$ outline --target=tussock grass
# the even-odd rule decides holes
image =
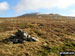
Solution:
[[[61,19],[53,19],[53,17],[43,16],[42,17],[40,20],[38,17],[32,16],[34,17],[23,17],[7,18],[0,18],[0,56],[58,56],[59,51],[75,51],[75,37],[74,39],[75,35],[75,19],[68,19],[65,17],[61,17]],[[7,38],[9,38],[10,35],[15,33],[17,30],[17,29],[21,29],[26,32],[32,36],[33,36],[39,39],[41,41],[37,42],[27,42],[20,44],[15,44],[8,42],[4,42],[3,40]]]

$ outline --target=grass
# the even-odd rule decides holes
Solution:
[[[39,55],[40,56],[48,56],[51,51],[50,52],[51,48],[48,46],[43,46],[41,50],[38,51]]]
[[[44,16],[43,15],[41,19],[38,18],[38,16],[34,16],[32,17],[23,17],[7,18],[0,18],[1,23],[0,24],[0,56],[58,56],[60,50],[61,51],[75,51],[75,19],[66,19],[66,17],[61,17],[61,19],[52,19],[52,17]],[[16,34],[14,33],[18,30],[16,29],[21,29],[26,32],[32,36],[33,36],[39,39],[41,41],[37,42],[27,42],[20,44],[21,43],[17,44],[13,44],[9,42],[4,42],[3,40],[7,38],[10,38],[8,37],[12,34]]]

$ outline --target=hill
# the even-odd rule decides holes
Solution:
[[[9,18],[0,18],[0,56],[58,56],[60,51],[75,51],[75,19],[72,17],[68,17],[55,14],[46,14],[48,15],[42,14],[38,15],[34,15],[30,14],[32,15],[25,15],[17,17]],[[4,39],[9,38],[10,35],[15,33],[17,30],[17,29],[21,29],[26,32],[32,36],[34,36],[41,41],[37,42],[25,42],[21,44],[22,43],[15,44],[8,42],[3,41]]]

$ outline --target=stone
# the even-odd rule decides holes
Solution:
[[[29,35],[27,35],[27,38],[31,38],[31,36]]]
[[[34,37],[30,38],[33,40],[31,41],[40,41],[36,38]]]
[[[17,30],[19,31],[14,34],[18,37],[22,37],[24,32],[21,30]]]
[[[18,30],[15,34],[14,36],[13,34],[9,37],[9,41],[14,43],[14,44],[18,43],[22,43],[28,41],[35,41],[35,42],[40,40],[36,39],[38,38],[32,37],[29,35],[28,34],[28,33],[21,31],[23,30]]]
[[[13,41],[13,40],[16,36],[12,34],[9,38],[9,41]]]
[[[18,43],[18,39],[13,39],[13,43],[16,44]]]
[[[26,37],[26,39],[28,35],[25,31],[23,34],[23,37]]]
[[[13,39],[15,36],[16,35],[11,34],[9,38]]]
[[[29,35],[27,35],[27,37],[26,41],[31,41],[31,36]]]

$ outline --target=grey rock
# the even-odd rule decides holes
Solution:
[[[14,34],[18,37],[23,37],[23,33],[25,33],[21,30],[17,30],[19,31]]]
[[[16,36],[12,34],[9,38],[9,41],[11,41],[11,43]]]
[[[21,31],[23,30],[18,30],[15,34],[14,36],[13,34],[9,37],[9,41],[14,43],[14,44],[18,43],[22,43],[28,41],[35,41],[35,42],[40,40],[36,39],[38,38],[32,37],[29,35],[28,34],[28,33]]]
[[[36,38],[34,37],[30,38],[33,40],[31,41],[40,41]]]
[[[24,37],[27,37],[28,35],[25,31],[23,34]]]
[[[26,37],[30,39],[32,37],[30,35],[26,35],[28,36]]]
[[[18,39],[13,39],[13,43],[16,44],[18,43]]]
[[[25,32],[24,31],[22,38],[23,40],[27,40],[28,36],[29,35]]]
[[[18,32],[23,32],[22,29],[18,29]]]
[[[16,35],[11,34],[9,38],[13,39],[15,36]]]

